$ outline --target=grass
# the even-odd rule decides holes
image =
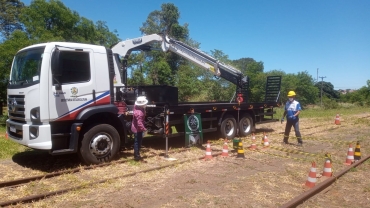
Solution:
[[[312,107],[304,108],[300,114],[300,118],[322,118],[331,117],[335,118],[336,114],[338,114],[341,116],[343,116],[355,114],[366,112],[370,112],[369,108],[352,106],[350,107],[343,107],[336,109],[325,109],[318,107]],[[276,109],[276,115],[279,117],[283,115],[284,109],[285,108],[281,107]]]
[[[16,143],[10,140],[5,138],[6,129],[4,126],[0,126],[0,148],[1,146],[0,153],[0,159],[8,159],[12,157],[14,155],[18,153],[26,151],[31,149]]]

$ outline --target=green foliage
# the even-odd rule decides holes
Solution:
[[[340,107],[339,103],[335,100],[329,98],[325,96],[325,97],[323,96],[322,100],[323,108],[326,109],[336,109],[340,108]]]
[[[187,42],[188,37],[188,33],[189,33],[187,24],[182,25],[184,26],[179,25],[178,19],[180,18],[180,13],[178,9],[174,4],[170,3],[165,3],[161,5],[161,10],[156,10],[150,13],[140,29],[142,33],[147,35],[157,33],[155,34],[160,34],[160,33],[168,35],[173,38]],[[176,82],[177,73],[180,66],[187,63],[184,59],[175,54],[171,53],[166,54],[161,52],[153,51],[145,53],[145,58],[149,63],[146,70],[146,75],[152,82],[152,84],[163,85],[174,85]]]
[[[334,90],[334,86],[329,82],[319,81],[321,82],[318,82],[314,85],[318,88],[319,92],[319,98],[321,94],[321,87],[322,89],[322,95],[327,97],[331,99],[339,99],[340,95],[340,93],[338,91]]]
[[[8,116],[6,115],[1,115],[0,118],[0,125],[4,125],[5,124],[7,119],[8,119]]]
[[[42,0],[33,0],[29,7],[25,7],[20,15],[21,23],[23,23],[30,38],[37,42],[56,41],[66,41],[87,43],[103,45],[108,47],[119,41],[116,33],[110,32],[104,21],[97,21],[95,25],[92,21],[80,16],[76,11],[72,11],[59,0],[52,0],[48,1]]]
[[[201,88],[202,84],[200,80],[196,78],[200,75],[199,70],[193,69],[192,69],[190,65],[181,65],[179,68],[177,85],[179,89],[179,101],[183,101],[183,102],[187,101],[194,100],[198,97],[201,92]]]
[[[367,80],[367,86],[365,86],[353,92],[348,92],[340,97],[340,100],[343,102],[347,102],[358,105],[359,106],[364,106],[369,107],[370,105],[370,80]]]
[[[0,31],[1,35],[5,38],[7,38],[16,30],[21,30],[23,29],[22,25],[19,20],[19,16],[23,7],[24,7],[24,4],[18,0],[0,0]]]
[[[300,100],[300,102],[302,105],[306,105],[311,103],[315,103],[317,99],[317,88],[314,87],[314,80],[311,75],[309,75],[307,71],[303,72],[299,72],[297,75],[298,83],[296,88],[296,92],[299,96]]]
[[[297,95],[296,98],[301,104],[303,106],[310,104],[312,104],[316,102],[318,98],[318,91],[316,87],[314,85],[314,81],[311,75],[308,74],[308,72],[300,72],[296,74],[285,74],[284,72],[278,71],[273,71],[273,73],[271,74],[282,75],[281,98],[282,102],[285,103],[285,102],[288,98],[287,97],[287,93],[292,90],[296,92]]]

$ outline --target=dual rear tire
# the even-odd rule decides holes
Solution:
[[[243,136],[242,137],[246,136],[250,134],[254,131],[254,126],[252,117],[248,114],[244,114],[239,121],[239,124],[236,120],[232,115],[228,114],[226,115],[225,115],[221,123],[220,130],[220,131],[222,138],[226,138],[229,140],[233,139],[237,134],[237,128],[239,128],[239,136]]]

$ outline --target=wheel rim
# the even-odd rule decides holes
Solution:
[[[91,140],[90,147],[90,152],[96,156],[99,157],[103,156],[110,152],[112,148],[113,144],[112,138],[109,136],[105,134],[98,134]]]
[[[249,119],[244,119],[244,121],[242,123],[242,129],[244,133],[249,133],[251,129],[251,123]]]
[[[225,127],[225,131],[227,136],[231,136],[233,135],[235,130],[235,126],[233,122],[230,120],[228,120]]]

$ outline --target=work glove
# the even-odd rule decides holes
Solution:
[[[281,118],[281,123],[283,123],[284,122],[284,118]]]

